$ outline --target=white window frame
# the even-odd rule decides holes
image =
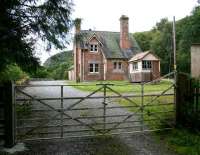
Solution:
[[[138,62],[134,62],[133,61],[132,66],[133,71],[137,71],[138,69]]]
[[[90,44],[90,52],[98,52],[98,44]]]
[[[142,70],[151,70],[152,68],[152,61],[148,60],[143,60],[142,63]]]
[[[113,64],[113,69],[116,70],[122,70],[122,62],[120,61],[114,61]]]
[[[99,64],[97,63],[89,63],[89,73],[99,73]],[[92,70],[93,71],[90,70],[91,68]],[[91,66],[92,64],[92,68]],[[96,71],[96,69],[97,69],[97,70]]]

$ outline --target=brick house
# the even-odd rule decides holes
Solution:
[[[75,27],[76,34],[75,35],[73,51],[74,51],[74,71],[73,69],[75,79],[70,79],[73,80],[80,81],[103,80],[128,80],[130,75],[129,74],[129,61],[132,57],[138,53],[142,52],[138,44],[133,35],[129,33],[129,26],[128,22],[129,18],[126,16],[122,15],[120,19],[120,32],[101,31],[83,30],[80,29],[81,26],[79,25]]]
[[[76,26],[76,35],[74,43],[74,68],[75,80],[85,81],[96,80],[128,80],[128,61],[135,53],[141,52],[140,48],[137,43],[132,34],[129,33],[128,17],[123,15],[120,19],[120,32],[99,31],[83,30],[80,29],[80,26]]]

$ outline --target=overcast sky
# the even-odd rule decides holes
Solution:
[[[115,31],[119,32],[119,19],[121,15],[127,15],[129,18],[129,32],[136,32],[147,31],[151,29],[156,23],[160,21],[160,19],[166,17],[171,21],[174,15],[177,20],[182,18],[190,14],[192,10],[197,4],[197,0],[73,0],[74,4],[75,4],[73,13],[72,14],[73,19],[76,18],[81,18],[83,19],[81,28],[85,30],[92,29],[92,30],[109,31]],[[41,50],[37,50],[38,55],[43,63],[48,57],[58,52],[54,50],[49,53],[45,53],[43,49]],[[69,50],[73,48],[70,44],[68,47]]]

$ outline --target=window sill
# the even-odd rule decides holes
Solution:
[[[88,75],[98,75],[100,73],[98,72],[92,72],[88,73]]]
[[[152,72],[152,70],[143,70],[140,72]]]
[[[89,51],[89,52],[94,54],[98,53],[98,51]]]
[[[118,69],[114,70],[113,69],[113,73],[124,73],[124,71],[122,70],[118,70],[120,69],[116,70]]]

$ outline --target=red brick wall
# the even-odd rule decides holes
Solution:
[[[120,60],[116,60],[112,59],[114,60],[108,60],[107,63],[107,69],[106,80],[127,80],[128,78],[128,62],[126,61],[122,61],[122,71],[115,71],[114,68],[114,61],[118,61]]]
[[[99,50],[98,52],[90,52],[90,49],[88,50],[81,51],[81,49],[75,47],[75,51],[73,51],[77,54],[74,57],[74,61],[76,73],[76,79],[80,79],[81,81],[104,80],[104,62],[106,67],[105,74],[106,74],[105,79],[106,80],[127,80],[128,78],[128,62],[126,61],[122,61],[121,59],[122,65],[122,71],[116,70],[114,70],[114,64],[113,66],[114,61],[120,61],[118,60],[111,59],[106,61],[104,58],[102,51]],[[90,62],[94,62],[99,64],[99,73],[90,73],[89,70],[89,66]],[[90,41],[94,43],[97,41],[94,39],[93,39]]]
[[[83,79],[84,81],[99,80],[103,80],[104,70],[103,59],[103,55],[99,50],[97,53],[88,51],[85,51],[83,54],[83,60],[84,66],[83,77],[84,75]],[[99,73],[90,73],[89,70],[89,63],[92,62],[97,62],[99,65]]]

